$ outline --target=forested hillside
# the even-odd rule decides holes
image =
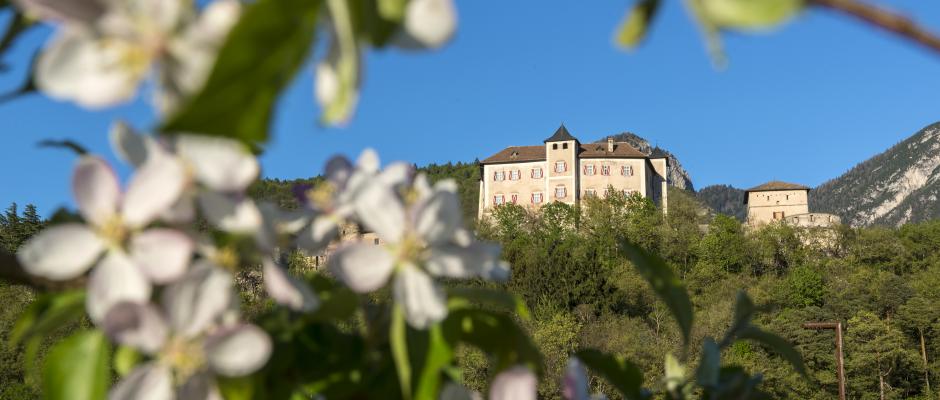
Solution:
[[[692,295],[697,319],[692,348],[698,348],[705,336],[716,336],[731,323],[735,292],[745,289],[762,311],[756,320],[760,325],[794,342],[810,370],[808,380],[792,371],[783,359],[754,344],[733,345],[721,358],[765,377],[761,388],[775,398],[830,400],[837,397],[832,333],[806,330],[800,324],[811,321],[841,321],[848,327],[845,333],[845,365],[850,399],[878,399],[882,389],[886,399],[928,398],[927,377],[933,385],[940,383],[940,230],[940,221],[905,225],[900,228],[845,228],[835,231],[798,230],[782,225],[771,225],[746,234],[737,220],[720,214],[707,222],[695,201],[683,191],[670,192],[671,208],[666,218],[646,199],[617,197],[585,203],[581,211],[555,202],[536,216],[510,205],[497,210],[492,227],[480,230],[483,236],[499,241],[514,270],[508,288],[524,298],[536,312],[528,328],[544,352],[550,376],[560,373],[568,353],[582,347],[594,347],[618,354],[641,365],[647,385],[658,385],[666,353],[681,354],[681,339],[669,314],[634,268],[615,251],[617,237],[626,237],[663,256],[682,278]],[[480,359],[466,355],[468,374],[482,384],[486,371]],[[558,384],[548,379],[539,390],[547,398],[554,398]],[[699,229],[699,223],[709,223],[708,234]]]
[[[746,221],[747,213],[747,209],[744,203],[744,190],[733,187],[729,185],[711,185],[702,188],[694,194],[695,196],[715,212],[735,217],[739,221]]]

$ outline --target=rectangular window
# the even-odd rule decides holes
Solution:
[[[566,170],[566,165],[565,161],[557,161],[555,164],[555,172],[559,173],[567,171]]]
[[[563,149],[567,149],[568,147],[568,143],[563,143]]]
[[[520,178],[520,171],[518,170],[511,170],[509,175],[509,179],[512,180],[519,180]]]
[[[514,204],[516,204],[518,199],[518,194],[512,194],[511,197],[511,202]]]
[[[558,198],[565,198],[566,196],[566,188],[563,186],[557,186],[555,190],[555,197]]]
[[[531,200],[533,204],[540,204],[542,201],[542,193],[533,193],[531,197]]]
[[[500,205],[504,204],[504,196],[502,195],[495,195],[494,198],[494,205]]]
[[[602,175],[606,176],[610,175],[610,166],[606,165],[605,165],[601,167],[601,171]]]
[[[780,220],[784,219],[784,212],[780,211],[782,212],[774,212],[773,215],[773,219],[776,220]]]
[[[543,176],[543,172],[541,168],[533,168],[531,171],[531,177],[534,179],[541,179]]]
[[[635,190],[629,189],[623,189],[622,192],[625,196],[629,196],[636,192]]]
[[[494,172],[494,180],[497,181],[501,181],[505,180],[505,172],[503,171],[498,171]]]
[[[553,143],[552,148],[553,150],[557,150],[558,149],[558,145],[557,143]]]
[[[596,195],[596,190],[594,189],[586,189],[585,192],[585,197],[595,197]]]
[[[622,175],[625,176],[633,176],[633,170],[631,166],[622,166],[621,171]]]
[[[589,164],[584,166],[584,174],[588,176],[592,176],[595,175],[595,167],[593,164]]]

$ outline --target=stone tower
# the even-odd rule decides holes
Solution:
[[[745,193],[744,202],[747,206],[747,224],[754,226],[775,221],[783,221],[788,217],[808,213],[808,187],[802,185],[778,181],[773,181],[748,189]]]
[[[559,201],[574,205],[578,197],[579,189],[577,154],[580,144],[576,138],[571,135],[563,124],[562,124],[551,137],[544,140],[547,171],[547,194],[551,201]]]

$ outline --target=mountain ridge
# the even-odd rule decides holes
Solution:
[[[648,140],[631,132],[620,132],[622,133],[606,136],[593,143],[606,143],[608,136],[618,142],[626,142],[641,152],[648,156],[656,152],[662,152],[668,159],[668,165],[667,183],[674,187],[691,191],[694,191],[694,185],[688,172],[684,169],[676,156],[667,150],[650,144]]]

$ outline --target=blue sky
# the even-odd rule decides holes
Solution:
[[[632,131],[676,154],[698,187],[723,183],[745,188],[774,178],[816,186],[940,119],[940,57],[839,15],[815,9],[775,31],[758,35],[724,35],[730,64],[724,72],[713,69],[696,28],[679,1],[668,1],[643,48],[629,54],[613,47],[611,35],[629,4],[625,1],[509,1],[459,1],[460,24],[457,36],[445,49],[434,53],[374,52],[367,55],[366,77],[357,114],[348,127],[327,129],[316,124],[319,111],[312,100],[312,78],[308,67],[281,100],[271,144],[262,159],[263,176],[283,178],[305,177],[318,173],[327,157],[335,153],[355,155],[365,147],[377,148],[384,161],[407,160],[420,165],[483,158],[508,145],[538,144],[563,122],[583,142],[624,131]],[[73,138],[98,153],[109,154],[106,131],[113,120],[121,118],[145,129],[154,123],[145,100],[92,114],[68,104],[33,95],[0,106],[4,145],[0,149],[0,205],[33,202],[47,215],[56,207],[71,204],[68,180],[75,157],[65,151],[37,148],[35,143],[44,138]],[[45,30],[34,32],[20,42],[8,59],[15,67],[0,76],[0,88],[14,88],[31,53],[50,33]],[[940,31],[940,3],[917,0],[883,2],[917,17],[919,21]]]

